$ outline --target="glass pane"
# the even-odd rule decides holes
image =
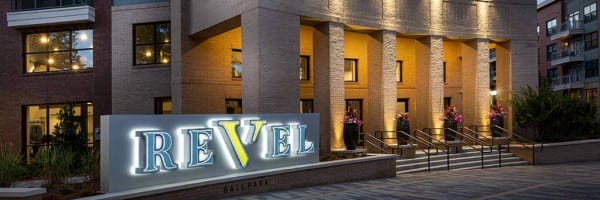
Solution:
[[[82,49],[93,48],[93,31],[91,30],[78,30],[80,31],[75,31],[72,33],[73,43],[73,48],[76,49]]]
[[[147,25],[136,25],[135,28],[136,44],[149,44],[154,42],[154,24],[149,24]]]
[[[26,57],[26,71],[27,73],[40,72],[46,72],[48,68],[47,60],[48,58],[48,54],[27,54]]]
[[[232,71],[232,77],[238,77],[238,78],[242,76],[242,64],[243,60],[242,58],[242,54],[241,50],[232,50],[232,65],[231,63]]]
[[[140,46],[136,46],[136,58],[135,63],[136,65],[141,64],[153,64],[154,62],[154,55],[153,50],[154,52],[153,45],[138,45]]]
[[[93,57],[93,50],[82,50],[78,51],[74,51],[73,50],[71,70],[85,69],[89,69],[93,68],[94,64]]]
[[[47,61],[49,65],[49,71],[58,71],[69,70],[71,64],[70,57],[71,56],[71,52],[52,52],[54,53],[50,53]]]
[[[301,56],[300,59],[300,80],[309,80],[309,66],[308,68],[309,57],[307,56]]]
[[[397,112],[398,114],[402,113],[406,113],[407,111],[407,102],[405,101],[398,101],[397,104]]]
[[[242,112],[242,101],[240,100],[226,100],[226,113],[229,114],[241,114]]]
[[[356,81],[355,73],[356,67],[356,60],[346,59],[344,63],[344,81]]]
[[[162,114],[172,114],[172,103],[170,99],[164,99],[162,102]]]
[[[28,52],[36,52],[47,51],[48,49],[48,42],[49,44],[48,34],[44,33],[38,33],[36,34],[27,34],[26,39],[26,47],[25,51]]]
[[[157,24],[156,27],[156,42],[159,43],[170,43],[170,23],[164,23],[162,24]]]
[[[47,120],[46,115],[46,110],[45,106],[39,106],[27,106],[26,110],[26,117],[27,121],[26,130],[27,133],[26,136],[28,148],[27,149],[27,163],[31,163],[31,162],[39,153],[43,147],[42,145],[46,144],[48,142],[48,138],[46,136],[47,132],[46,127]]]
[[[87,125],[87,133],[88,143],[93,143],[94,139],[94,135],[93,132],[94,128],[93,123],[93,105],[90,103],[88,103],[87,106],[87,117],[86,121]]]
[[[70,32],[66,31],[64,32],[53,32],[49,34],[49,51],[53,51],[66,50],[71,49],[71,37]]]
[[[301,100],[300,105],[300,112],[303,113],[313,113],[313,100]]]
[[[158,58],[158,62],[163,64],[170,63],[171,61],[171,46],[170,44],[167,44],[163,45],[159,45],[157,46]]]
[[[37,8],[48,7],[56,7],[60,6],[60,0],[37,0],[36,6]]]

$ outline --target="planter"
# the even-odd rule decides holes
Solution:
[[[347,150],[355,150],[358,143],[359,135],[359,128],[357,124],[351,123],[344,123],[343,136],[345,145]]]
[[[453,132],[456,131],[458,131],[458,124],[455,122],[453,122],[445,121],[444,126],[444,137],[445,141],[453,141],[457,137],[456,132]],[[455,130],[453,131],[446,130],[448,128],[453,130]]]
[[[402,131],[406,133],[406,134],[410,134],[410,125],[408,121],[402,121],[398,120],[397,122],[396,129],[397,132],[396,133],[397,143],[398,145],[403,144],[407,144],[409,140],[409,137],[406,135],[399,132],[397,131]]]
[[[503,130],[499,128],[495,127],[495,125],[500,127],[504,128],[504,122],[503,118],[499,118],[493,118],[491,121],[490,125],[491,125],[492,137],[502,137],[502,134],[499,134],[503,132]]]

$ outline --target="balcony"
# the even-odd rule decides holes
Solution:
[[[52,25],[61,24],[82,23],[95,21],[95,10],[92,6],[92,0],[11,0],[11,8],[7,15],[8,27],[18,28],[27,27]]]
[[[573,49],[568,49],[552,54],[551,61],[551,65],[554,66],[572,62],[580,62],[584,61],[583,49],[581,48],[571,48]]]
[[[575,89],[584,88],[585,85],[584,80],[584,74],[582,73],[576,73],[576,74],[560,76],[551,79],[551,84],[554,91],[557,91],[571,89]]]
[[[560,30],[551,33],[551,40],[556,40],[560,39],[562,40],[567,39],[573,36],[583,34],[584,32],[584,28],[582,22],[580,21],[571,22],[567,21],[566,23],[562,24]]]

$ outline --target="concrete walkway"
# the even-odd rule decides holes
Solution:
[[[236,197],[231,199],[242,199],[246,200],[257,199],[337,199],[341,200],[352,199],[566,199],[564,200],[600,199],[600,162],[587,162],[583,163],[577,163],[550,165],[506,167],[481,170],[444,171],[403,174],[393,178],[310,187],[291,190]]]

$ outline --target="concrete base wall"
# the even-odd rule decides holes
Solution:
[[[600,161],[600,144],[600,139],[596,139],[594,140],[588,140],[568,142],[544,144],[543,151],[538,144],[535,152],[535,164],[551,164],[575,162]],[[533,160],[533,153],[530,146],[527,148],[520,146],[511,146],[511,152],[525,160],[526,160],[531,164]]]

